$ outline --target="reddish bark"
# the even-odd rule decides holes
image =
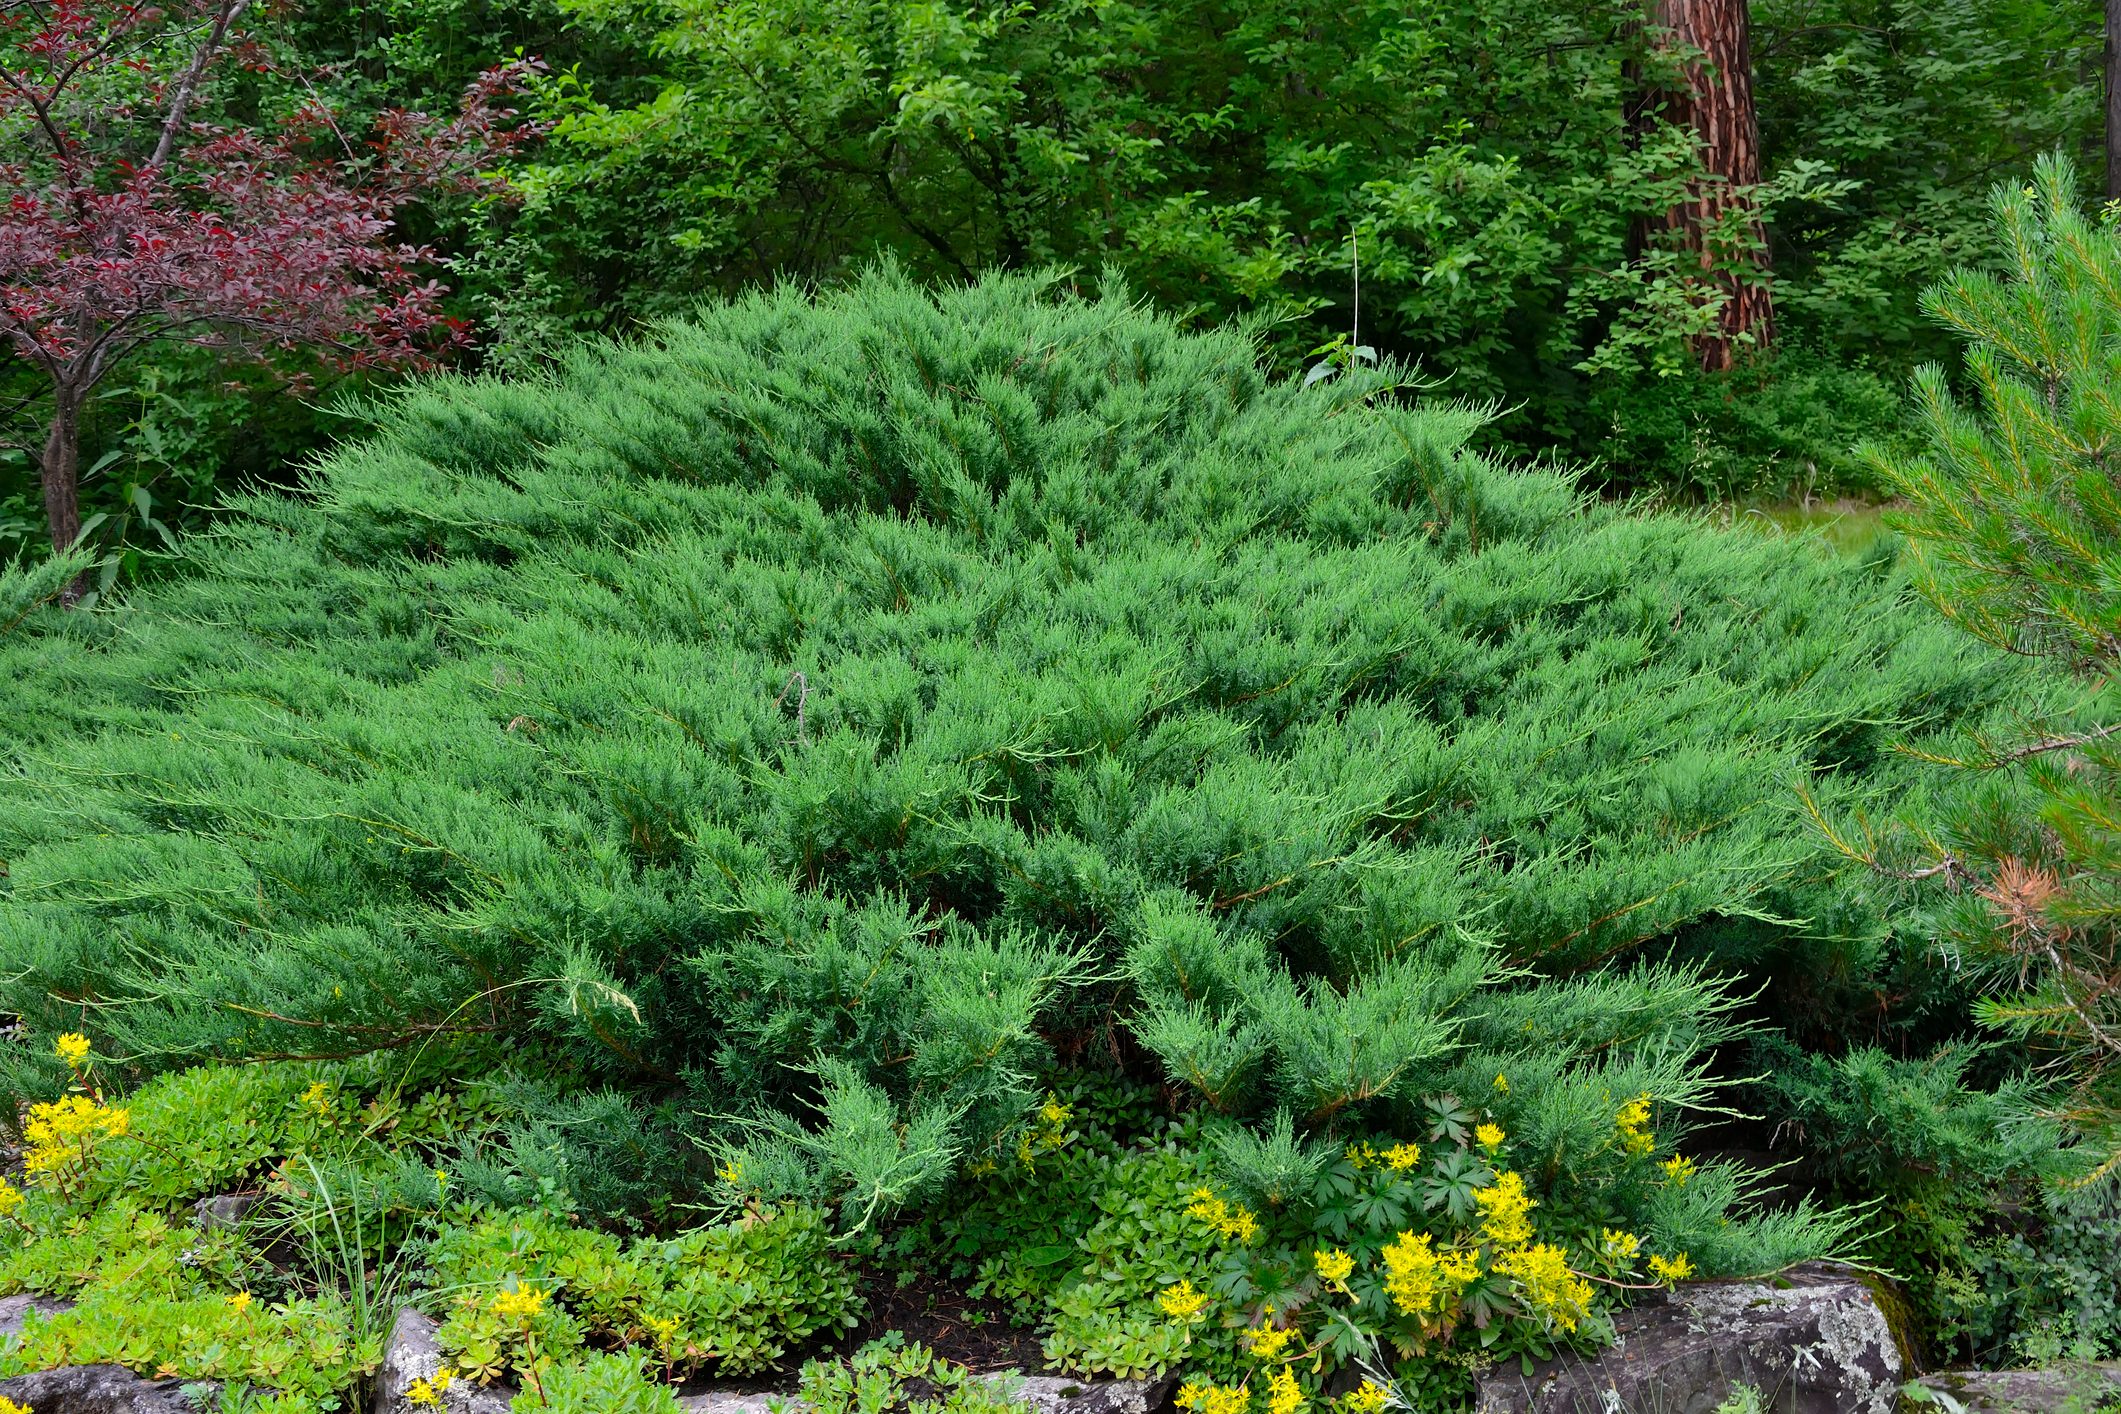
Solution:
[[[1698,255],[1705,278],[1725,296],[1718,332],[1698,338],[1694,344],[1704,369],[1715,371],[1731,368],[1740,347],[1766,345],[1772,337],[1773,311],[1765,239],[1755,194],[1761,175],[1757,112],[1752,92],[1748,0],[1652,0],[1653,40],[1670,48],[1682,82],[1651,97],[1669,120],[1694,131],[1707,177],[1691,184],[1687,199],[1663,215],[1662,224]],[[1735,224],[1750,237],[1741,248],[1728,248],[1714,234]]]
[[[39,460],[49,528],[56,549],[79,537],[78,476],[82,414],[97,386],[131,352],[156,341],[177,340],[255,355],[281,350],[315,351],[340,367],[413,364],[465,338],[468,330],[441,312],[442,287],[426,276],[434,252],[395,238],[394,217],[429,191],[485,189],[493,159],[513,141],[502,101],[520,74],[514,68],[481,75],[453,118],[386,112],[356,146],[327,111],[310,105],[270,129],[221,127],[198,120],[217,67],[243,46],[236,27],[248,0],[170,0],[155,8],[114,0],[0,0],[0,124],[24,139],[0,164],[0,348],[36,367],[47,381],[50,414]],[[165,76],[141,56],[176,53]]]

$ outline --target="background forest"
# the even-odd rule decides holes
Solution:
[[[1994,256],[1982,201],[1991,182],[2058,148],[2102,172],[2100,8],[2089,1],[1760,0],[1750,7],[1764,228],[1734,222],[1707,244],[1726,268],[1772,268],[1773,337],[1732,371],[1703,373],[1687,341],[1717,316],[1692,292],[1694,255],[1644,232],[1703,171],[1691,129],[1653,97],[1679,60],[1633,1],[1442,0],[1351,6],[1089,3],[1024,6],[635,3],[629,0],[363,0],[253,12],[246,21],[268,56],[214,100],[246,120],[320,95],[351,129],[382,108],[447,109],[478,72],[520,53],[549,65],[521,101],[543,134],[506,161],[516,199],[440,198],[406,213],[409,231],[444,257],[449,310],[479,329],[469,362],[502,369],[534,366],[578,333],[616,333],[763,280],[837,280],[885,254],[925,277],[1060,264],[1091,278],[1111,266],[1162,307],[1194,321],[1264,320],[1276,358],[1295,368],[1338,338],[1413,361],[1449,395],[1497,402],[1496,444],[1588,465],[1600,485],[1691,500],[1876,494],[1853,445],[1895,433],[1906,374],[1947,347],[1915,308],[1920,286],[1953,263]],[[272,479],[339,430],[329,389],[168,346],[123,368],[90,414],[82,466],[99,540],[152,553],[245,478]],[[0,547],[38,540],[35,406],[0,462]],[[28,394],[32,371],[10,359],[0,374]]]

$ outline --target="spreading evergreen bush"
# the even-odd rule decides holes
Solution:
[[[1081,301],[1019,276],[929,295],[887,272],[825,297],[787,289],[705,309],[632,345],[583,347],[542,382],[440,381],[412,389],[312,472],[301,495],[250,498],[180,577],[108,612],[32,609],[0,642],[0,1009],[22,1015],[29,1044],[0,1048],[0,1084],[27,1094],[51,1089],[50,1036],[76,1028],[141,1072],[217,1058],[324,1056],[493,1038],[602,1086],[686,1105],[733,1191],[837,1199],[849,1226],[933,1191],[963,1165],[1019,1145],[1055,1063],[1109,1064],[1161,1079],[1215,1113],[1235,1179],[1316,1169],[1323,1135],[1426,1130],[1425,1098],[1479,1093],[1542,1193],[1611,1147],[1616,1106],[1648,1094],[1662,1127],[1709,1095],[1713,1057],[1761,986],[1800,1024],[1901,960],[1874,885],[1834,869],[1798,798],[1845,813],[1920,789],[1888,747],[1983,713],[2008,682],[2000,660],[1904,605],[1889,554],[1836,562],[1811,548],[1589,505],[1563,473],[1503,468],[1469,448],[1482,409],[1405,398],[1388,370],[1298,386],[1268,379],[1239,334],[1185,335],[1114,288]]]

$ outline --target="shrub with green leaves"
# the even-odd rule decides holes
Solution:
[[[927,295],[889,273],[828,296],[788,289],[706,309],[633,345],[579,348],[548,381],[435,381],[380,409],[374,431],[318,464],[302,497],[253,497],[184,575],[108,612],[35,611],[0,642],[0,1000],[39,1042],[82,1018],[127,1063],[420,1047],[498,1036],[595,1084],[690,1104],[731,1199],[838,1201],[849,1227],[923,1197],[1035,1126],[1045,1067],[1094,1043],[1241,1126],[1287,1112],[1292,1141],[1407,1129],[1425,1097],[1514,1078],[1512,1128],[1543,1155],[1537,1182],[1563,1182],[1611,1126],[1607,1094],[1699,1105],[1736,996],[1784,978],[1800,1030],[1899,957],[1883,904],[1862,881],[1832,877],[1793,788],[1844,809],[1919,790],[1887,745],[1979,716],[2009,680],[2001,660],[1913,613],[1887,554],[1834,563],[1805,548],[1589,505],[1562,473],[1501,467],[1470,448],[1482,410],[1408,396],[1386,369],[1301,386],[1268,378],[1239,334],[1186,335],[1115,287],[1086,302],[1018,277]],[[28,1049],[0,1048],[0,1078],[28,1083]]]
[[[497,1214],[440,1232],[426,1252],[427,1278],[448,1305],[436,1340],[462,1374],[485,1383],[508,1374],[532,1380],[545,1363],[577,1353],[586,1342],[639,1348],[667,1377],[683,1379],[706,1369],[723,1374],[751,1374],[770,1367],[790,1348],[853,1325],[859,1307],[850,1270],[829,1247],[830,1230],[816,1209],[791,1208],[664,1239],[642,1239],[629,1245],[606,1233],[574,1227],[532,1210]]]

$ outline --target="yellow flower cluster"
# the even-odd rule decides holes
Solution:
[[[1531,1241],[1532,1231],[1528,1214],[1535,1203],[1526,1192],[1523,1177],[1512,1171],[1505,1170],[1498,1173],[1495,1184],[1474,1191],[1474,1200],[1482,1216],[1483,1230],[1489,1239],[1499,1247],[1510,1248],[1521,1246]]]
[[[1245,1414],[1250,1402],[1250,1392],[1242,1386],[1221,1386],[1206,1382],[1189,1381],[1174,1395],[1174,1404],[1192,1414]]]
[[[1403,1173],[1413,1169],[1419,1162],[1422,1151],[1417,1143],[1398,1141],[1388,1148],[1380,1150],[1367,1141],[1348,1145],[1345,1154],[1352,1167],[1359,1171],[1381,1166]]]
[[[1552,1244],[1540,1244],[1507,1251],[1495,1262],[1495,1270],[1513,1279],[1528,1306],[1564,1330],[1574,1331],[1582,1317],[1588,1312],[1593,1293],[1589,1283],[1570,1270],[1565,1250]]]
[[[236,1313],[241,1314],[247,1312],[253,1303],[253,1298],[251,1293],[247,1291],[239,1291],[226,1298],[228,1304]]]
[[[415,1379],[406,1391],[406,1400],[415,1407],[434,1408],[442,1407],[442,1397],[455,1381],[455,1372],[446,1366],[437,1370],[432,1379]]]
[[[92,1050],[90,1040],[80,1033],[64,1033],[55,1040],[55,1052],[72,1070],[79,1071],[88,1058]]]
[[[1491,1152],[1499,1149],[1506,1140],[1506,1132],[1498,1125],[1490,1122],[1480,1124],[1475,1131],[1476,1142],[1483,1148]]]
[[[1655,1280],[1669,1284],[1692,1277],[1694,1268],[1688,1255],[1681,1252],[1676,1258],[1669,1260],[1660,1255],[1652,1254],[1648,1260],[1649,1271]]]
[[[1669,1181],[1676,1186],[1682,1186],[1698,1171],[1692,1159],[1681,1155],[1674,1155],[1661,1166]]]
[[[1193,1191],[1186,1214],[1211,1226],[1223,1237],[1248,1245],[1258,1234],[1258,1224],[1255,1216],[1241,1206],[1229,1204],[1204,1186]]]
[[[1345,1396],[1342,1402],[1346,1414],[1380,1414],[1389,1400],[1389,1392],[1375,1381],[1365,1378],[1359,1387]]]
[[[0,1177],[0,1219],[8,1218],[26,1202],[25,1196],[4,1179]]]
[[[101,1139],[122,1136],[129,1130],[130,1112],[123,1108],[107,1107],[84,1095],[71,1095],[55,1102],[32,1105],[23,1132],[27,1145],[24,1160],[25,1171],[32,1175],[56,1173],[85,1157]]]
[[[300,1098],[300,1102],[307,1108],[319,1116],[330,1116],[334,1108],[330,1086],[325,1082],[320,1080],[311,1084]]]
[[[1606,1227],[1602,1234],[1602,1250],[1605,1255],[1623,1263],[1631,1261],[1640,1250],[1641,1240],[1637,1235]]]
[[[0,1395],[0,1414],[33,1414],[29,1408],[6,1397]]]
[[[1385,1290],[1402,1313],[1424,1318],[1440,1309],[1447,1300],[1461,1292],[1480,1275],[1476,1253],[1436,1253],[1429,1235],[1403,1232],[1381,1252],[1387,1275]]]
[[[1493,1082],[1493,1087],[1497,1092],[1505,1094],[1510,1093],[1510,1085],[1505,1074],[1498,1073]]]
[[[1026,1168],[1035,1168],[1038,1158],[1065,1147],[1071,1137],[1068,1126],[1073,1117],[1073,1110],[1050,1091],[1037,1115],[1035,1124],[1025,1130],[1019,1138],[1016,1152],[1019,1163]]]
[[[1305,1403],[1303,1392],[1293,1373],[1286,1365],[1273,1371],[1267,1381],[1267,1414],[1299,1414]]]
[[[1320,1249],[1314,1253],[1314,1263],[1321,1278],[1330,1284],[1338,1286],[1346,1282],[1353,1270],[1353,1258],[1343,1250],[1337,1249]]]
[[[1615,1127],[1620,1137],[1624,1151],[1631,1155],[1647,1155],[1655,1149],[1655,1138],[1650,1129],[1650,1100],[1646,1091],[1621,1107],[1616,1117]]]
[[[546,1299],[545,1293],[531,1286],[498,1292],[491,1304],[491,1311],[505,1319],[526,1323],[542,1312]]]
[[[1183,1280],[1158,1296],[1158,1305],[1172,1319],[1189,1322],[1207,1306],[1209,1297],[1195,1289],[1189,1280]]]
[[[1253,1357],[1262,1360],[1274,1360],[1280,1358],[1287,1347],[1294,1334],[1291,1328],[1264,1325],[1248,1330],[1245,1335],[1246,1344]]]

